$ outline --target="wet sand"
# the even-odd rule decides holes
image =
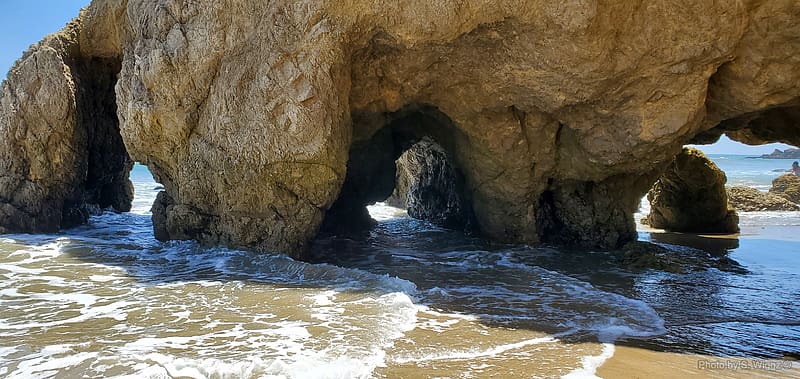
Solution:
[[[649,379],[668,378],[800,378],[800,362],[788,360],[772,360],[741,358],[727,358],[710,356],[661,352],[633,347],[617,346],[615,354],[598,369],[597,376],[604,378],[645,378]]]
[[[658,243],[692,247],[717,255],[729,256],[748,266],[761,270],[765,261],[791,271],[799,269],[796,257],[800,252],[800,239],[795,213],[761,212],[739,212],[742,218],[740,234],[699,234],[667,232],[641,224],[637,225],[640,238]],[[598,368],[596,375],[603,378],[789,378],[800,378],[800,362],[795,355],[782,359],[763,359],[748,357],[730,357],[661,351],[651,348],[636,347],[637,343],[632,340],[632,346],[616,346],[614,355]],[[637,217],[637,222],[642,216],[641,212]],[[772,220],[786,220],[786,223]]]

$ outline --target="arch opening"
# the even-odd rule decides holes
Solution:
[[[739,233],[739,212],[770,211],[798,211],[800,206],[780,185],[794,181],[800,182],[790,172],[793,160],[800,159],[800,151],[787,144],[776,144],[776,142],[794,142],[793,132],[786,126],[791,124],[791,110],[782,108],[767,111],[738,120],[730,120],[697,137],[676,156],[649,191],[646,200],[649,204],[649,212],[641,222],[651,227],[667,231],[710,234],[722,234]],[[768,128],[763,123],[765,119],[781,120]]]
[[[111,209],[120,212],[130,212],[135,190],[129,176],[135,164],[129,155],[122,139],[117,111],[115,86],[122,62],[117,58],[88,58],[78,63],[75,75],[79,84],[76,90],[77,111],[76,116],[77,128],[85,130],[87,155],[85,159],[86,175],[83,184],[83,198],[73,208],[90,207],[96,210]],[[80,219],[73,220],[77,224],[86,222],[86,216],[82,215]]]
[[[465,176],[458,161],[457,151],[460,132],[448,117],[432,105],[408,106],[401,110],[384,116],[380,127],[369,137],[354,142],[350,149],[346,178],[338,198],[326,215],[321,229],[323,234],[338,234],[367,229],[376,223],[369,214],[367,206],[382,202],[407,210],[410,217],[426,221],[445,228],[468,231],[476,231],[476,224]]]

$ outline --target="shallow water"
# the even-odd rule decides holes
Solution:
[[[10,235],[0,237],[0,376],[19,378],[46,377],[237,377],[338,378],[367,377],[588,377],[615,352],[615,345],[629,345],[651,350],[720,357],[785,358],[800,354],[800,245],[793,236],[800,230],[800,215],[774,212],[742,215],[743,233],[738,239],[664,234],[643,229],[639,237],[667,244],[691,244],[735,259],[750,273],[740,274],[712,270],[682,274],[628,271],[613,264],[606,253],[575,252],[491,243],[410,219],[390,207],[372,207],[371,212],[382,222],[371,232],[356,236],[321,239],[315,243],[312,263],[298,262],[286,257],[199,246],[190,242],[155,242],[148,211],[158,190],[145,168],[137,166],[132,175],[137,192],[133,213],[95,216],[89,225],[54,235]],[[796,368],[775,373],[779,376],[799,375]]]

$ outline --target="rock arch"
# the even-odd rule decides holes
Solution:
[[[114,90],[116,109],[121,137],[132,159],[146,164],[166,189],[154,209],[154,224],[161,239],[189,239],[301,256],[327,215],[337,212],[333,203],[351,193],[345,184],[352,151],[368,146],[392,118],[416,107],[432,106],[452,121],[451,148],[434,136],[460,168],[477,227],[485,235],[502,241],[567,243],[610,249],[636,237],[632,216],[638,200],[684,145],[701,135],[746,130],[755,137],[795,143],[791,126],[774,135],[760,118],[792,117],[800,92],[800,25],[797,1],[656,3],[576,1],[572,2],[467,1],[411,2],[256,1],[94,0],[75,23],[29,52],[17,66],[36,75],[9,75],[0,107],[0,201],[4,212],[20,212],[21,199],[39,199],[46,209],[25,209],[19,220],[46,220],[84,192],[83,157],[90,147],[75,142],[76,97],[75,72],[67,58],[104,59],[119,69]],[[20,126],[43,131],[21,142]],[[42,82],[60,90],[33,97]],[[8,230],[10,216],[0,220]]]
[[[372,223],[365,206],[388,199],[397,187],[398,177],[403,178],[403,173],[397,174],[398,165],[405,170],[405,181],[409,182],[426,181],[424,185],[415,184],[402,193],[404,205],[412,204],[408,212],[411,216],[430,221],[446,227],[463,229],[473,224],[473,214],[469,191],[465,184],[464,175],[457,157],[457,151],[464,138],[452,120],[435,107],[428,105],[413,105],[383,117],[384,125],[366,140],[356,142],[351,146],[346,178],[337,200],[327,213],[323,229],[329,231],[345,228],[362,228]]]

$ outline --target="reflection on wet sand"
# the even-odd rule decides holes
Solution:
[[[733,234],[714,235],[704,234],[678,233],[668,232],[652,232],[648,234],[652,242],[689,247],[701,250],[717,256],[726,254],[732,250],[739,248],[739,234]]]

